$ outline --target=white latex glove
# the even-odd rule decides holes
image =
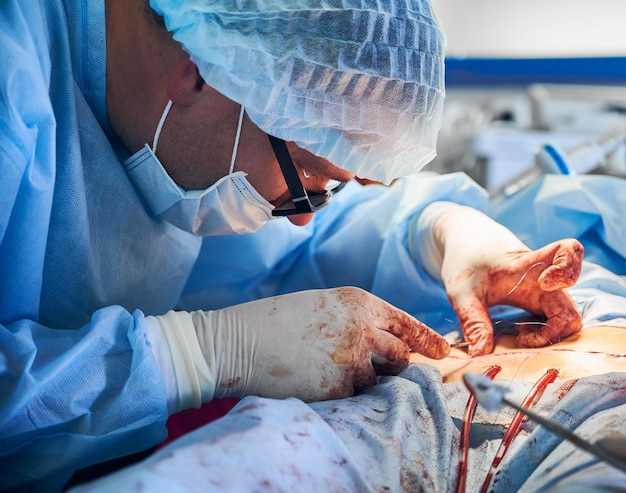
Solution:
[[[394,374],[408,366],[410,349],[436,360],[447,356],[450,347],[444,338],[403,311],[359,288],[344,287],[335,289],[305,291],[251,302],[215,311],[171,312],[157,318],[168,342],[178,390],[179,410],[195,407],[216,397],[255,395],[274,398],[296,397],[306,401],[332,399],[352,395],[355,390],[375,384],[376,374]]]
[[[469,354],[473,356],[490,353],[494,346],[493,328],[488,310],[490,306],[501,305],[515,306],[537,315],[543,315],[546,319],[544,324],[519,324],[517,341],[520,346],[539,347],[561,340],[579,331],[582,325],[581,317],[574,301],[565,290],[577,281],[582,264],[583,247],[576,239],[564,239],[532,251],[509,230],[475,209],[446,202],[438,202],[428,206],[418,218],[411,249],[424,261],[431,275],[443,280],[448,297],[457,315],[469,346]]]

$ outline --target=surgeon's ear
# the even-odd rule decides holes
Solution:
[[[200,74],[197,66],[187,56],[179,61],[175,67],[170,77],[167,90],[168,97],[173,103],[185,106],[190,105],[202,97],[209,89]]]

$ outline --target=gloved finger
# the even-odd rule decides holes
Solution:
[[[493,327],[488,309],[486,303],[473,293],[459,294],[450,299],[452,305],[458,318],[466,340],[469,344],[468,350],[468,354],[473,357],[491,353],[494,347],[494,340]]]
[[[410,352],[408,345],[390,333],[380,330],[375,330],[372,338],[370,350],[371,354],[371,361],[377,374],[396,374],[408,367]]]
[[[370,359],[366,358],[359,362],[359,364],[354,368],[353,379],[353,383],[354,389],[359,390],[367,388],[373,386],[376,382],[376,372],[374,368]]]
[[[565,239],[548,245],[538,251],[553,249],[551,265],[542,272],[538,279],[539,287],[544,291],[554,291],[566,288],[572,286],[577,280],[580,274],[584,252],[584,248],[580,242],[574,239]]]
[[[574,301],[565,291],[556,291],[558,292],[546,293],[542,298],[542,310],[547,318],[544,324],[520,324],[518,327],[517,343],[521,346],[526,347],[541,347],[558,342],[578,332],[582,326],[582,319]]]
[[[407,313],[389,304],[385,303],[383,306],[383,313],[379,314],[377,328],[388,332],[398,338],[409,346],[410,350],[417,352],[431,359],[441,359],[447,356],[451,350],[449,344],[442,336],[432,329]]]

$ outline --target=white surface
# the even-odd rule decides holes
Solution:
[[[623,21],[626,16],[626,2],[619,0],[596,0],[592,2],[579,0],[476,0],[470,1],[448,0],[433,0],[448,39],[447,54],[451,56],[496,57],[514,58],[519,57],[583,57],[626,56],[626,38],[624,34]]]

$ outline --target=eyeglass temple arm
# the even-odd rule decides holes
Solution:
[[[283,174],[293,201],[295,205],[299,201],[308,200],[308,196],[303,186],[284,140],[280,139],[268,134],[269,139]]]

